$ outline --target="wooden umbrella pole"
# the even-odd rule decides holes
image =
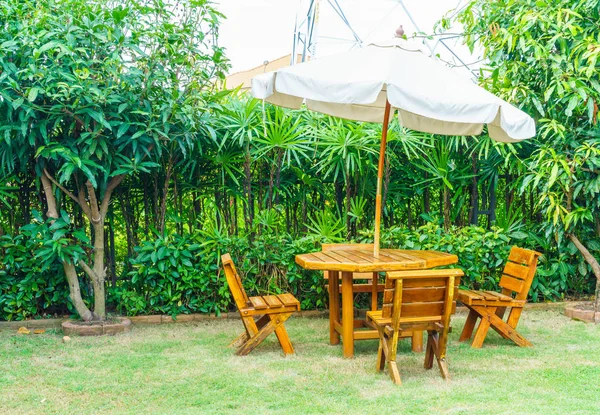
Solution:
[[[376,198],[375,219],[374,244],[374,255],[377,259],[379,257],[380,243],[380,232],[381,212],[382,208],[381,204],[382,198],[382,182],[384,166],[387,137],[391,108],[389,101],[386,100],[386,104],[384,113],[383,124],[378,167],[377,186]]]

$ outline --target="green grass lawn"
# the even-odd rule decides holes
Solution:
[[[398,362],[404,386],[394,386],[387,375],[374,372],[377,341],[357,342],[355,359],[342,359],[340,346],[328,346],[328,322],[323,319],[291,318],[286,325],[297,352],[295,356],[284,358],[273,335],[247,357],[237,357],[226,346],[242,329],[241,321],[223,320],[185,324],[135,327],[132,332],[114,337],[76,338],[64,345],[61,334],[52,332],[35,336],[20,336],[8,331],[0,332],[0,414],[373,414],[449,413],[456,414],[600,414],[600,326],[572,321],[555,311],[526,310],[520,324],[521,332],[535,344],[534,348],[520,349],[492,332],[481,350],[473,350],[457,341],[465,316],[455,315],[448,351],[451,381],[442,380],[436,366],[427,372],[423,367],[423,354],[412,353],[408,341],[402,342]]]

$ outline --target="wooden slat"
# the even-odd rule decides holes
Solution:
[[[353,251],[346,251],[342,250],[340,251],[327,251],[326,254],[327,255],[334,258],[338,260],[342,263],[355,264],[372,264],[374,260],[368,260],[358,256],[354,255]]]
[[[339,263],[339,261],[326,254],[322,252],[316,252],[314,253],[308,254],[318,259],[318,261],[325,263]]]
[[[508,260],[516,263],[530,265],[533,261],[536,253],[533,251],[513,246],[511,249]]]
[[[274,295],[269,295],[267,296],[263,296],[263,298],[267,304],[270,308],[278,308],[283,306],[282,302]]]
[[[426,288],[408,288],[404,289],[403,294],[403,303],[409,303],[429,301],[441,301],[444,299],[445,289],[444,287],[430,287]]]
[[[500,281],[499,286],[503,288],[506,288],[512,291],[519,293],[523,290],[523,281],[506,275],[503,275]]]
[[[373,252],[374,244],[342,244],[339,243],[335,244],[322,244],[321,247],[322,251],[339,250],[362,250],[369,251]]]
[[[299,302],[292,294],[288,293],[283,293],[285,294],[281,294],[277,295],[277,297],[281,302],[285,306],[294,306],[299,304]]]
[[[383,304],[382,309],[382,317],[385,318],[391,318],[392,312],[392,304],[390,303],[386,304]],[[393,298],[393,293],[392,296]]]
[[[464,275],[463,271],[459,269],[437,269],[433,270],[417,270],[397,271],[389,272],[386,274],[388,278],[394,279],[401,278],[405,279],[422,278],[444,277],[453,276],[460,276]]]
[[[399,251],[386,251],[385,254],[389,257],[398,261],[400,261],[407,264],[421,264],[424,266],[425,261],[424,260],[420,258],[407,255]]]
[[[442,300],[438,302],[416,303],[402,304],[401,315],[402,319],[410,317],[433,316],[442,315],[444,303]],[[457,303],[453,302],[452,313],[455,313],[456,304]]]
[[[373,263],[374,262],[392,263],[397,262],[397,260],[381,252],[379,258],[374,258],[372,252],[358,251],[354,251],[356,254],[366,259],[371,259]]]
[[[527,266],[521,265],[511,262],[507,262],[507,263],[503,271],[503,275],[504,274],[523,280],[527,279],[529,272],[530,268]]]
[[[460,295],[467,297],[471,299],[478,300],[482,300],[484,297],[478,292],[480,291],[465,290],[461,289],[459,292]]]
[[[485,300],[490,301],[497,301],[499,300],[497,296],[492,292],[482,291],[477,291],[477,293],[481,295]]]
[[[258,310],[268,308],[268,306],[262,297],[250,297],[249,300],[253,307]]]
[[[495,292],[486,290],[484,292],[490,295],[493,295],[494,299],[496,300],[508,302],[512,301],[513,299],[512,297],[504,295],[500,293]]]

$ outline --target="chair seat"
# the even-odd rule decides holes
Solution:
[[[465,290],[461,289],[458,293],[458,300],[466,305],[478,305],[504,307],[521,307],[525,304],[526,300],[515,300],[510,296],[491,291],[483,290],[478,291],[476,290]]]
[[[240,312],[245,315],[273,314],[286,312],[299,311],[300,309],[300,302],[291,293],[284,293],[284,294],[260,296],[250,297],[246,308],[240,309]]]
[[[427,327],[437,324],[442,320],[442,316],[435,316],[428,316],[399,318],[401,329],[409,330],[413,330],[417,327],[427,330]],[[383,310],[377,310],[375,311],[368,311],[366,314],[367,323],[371,323],[376,326],[386,326],[392,324],[392,317],[383,317]]]

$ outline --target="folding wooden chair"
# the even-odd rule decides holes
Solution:
[[[470,339],[477,320],[481,319],[472,343],[472,348],[481,348],[490,327],[496,331],[503,337],[511,340],[521,347],[533,346],[530,342],[516,331],[516,327],[520,318],[530,288],[534,277],[540,253],[533,251],[513,246],[511,250],[499,284],[502,289],[501,293],[490,291],[459,290],[459,301],[469,308],[469,313],[459,341],[465,341]],[[507,306],[511,308],[510,312],[506,321],[503,320]]]
[[[230,344],[238,348],[236,355],[247,355],[274,331],[285,355],[293,354],[294,350],[284,325],[285,321],[295,312],[300,310],[300,302],[290,293],[285,294],[248,297],[244,289],[239,275],[229,254],[225,254],[221,257],[228,285],[235,302],[245,328],[243,333]]]
[[[441,270],[424,270],[388,272],[386,276],[383,305],[381,310],[367,312],[367,320],[376,327],[379,333],[380,340],[376,367],[378,371],[382,371],[387,361],[389,373],[393,382],[400,385],[401,381],[396,359],[398,340],[405,332],[427,331],[428,335],[424,365],[425,369],[432,369],[434,356],[443,378],[448,380],[449,376],[446,359],[446,348],[448,336],[450,329],[450,316],[455,312],[456,304],[455,300],[461,276],[465,274],[459,269],[445,269]]]

